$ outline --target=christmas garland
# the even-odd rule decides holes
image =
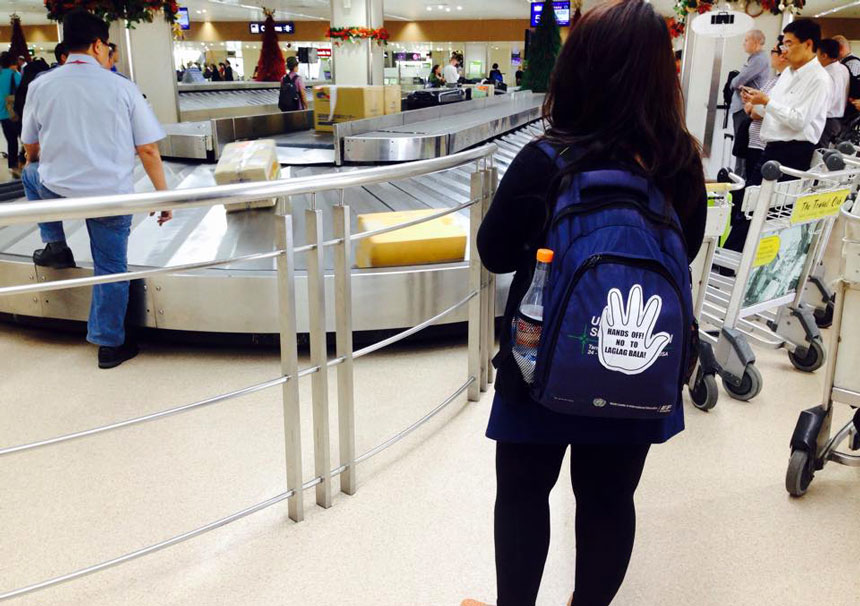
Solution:
[[[390,34],[384,27],[376,29],[360,27],[343,27],[341,28],[329,28],[326,35],[336,46],[340,46],[344,42],[356,43],[364,39],[375,40],[380,46],[387,45],[390,38]]]
[[[715,6],[716,0],[676,0],[674,7],[676,18],[671,18],[667,23],[671,35],[673,39],[684,35],[686,28],[687,19],[689,14],[694,13],[703,14],[712,10]]]
[[[685,30],[685,23],[677,21],[673,16],[667,20],[667,26],[669,30],[671,38],[674,39],[684,36]]]
[[[115,21],[125,21],[130,28],[136,23],[153,21],[156,13],[163,12],[164,20],[171,24],[176,22],[180,4],[174,0],[44,0],[44,5],[47,10],[49,19],[56,21],[62,21],[65,15],[73,10],[82,8],[94,14],[109,23]]]
[[[797,14],[805,7],[806,0],[761,0],[760,4],[764,10],[770,11],[773,15],[779,15],[784,12],[791,12]]]

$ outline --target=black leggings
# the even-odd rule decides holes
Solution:
[[[18,167],[18,139],[20,135],[20,123],[5,118],[2,122],[2,130],[7,142],[8,168],[13,169]]]
[[[611,446],[597,445],[571,445],[571,479],[576,502],[576,556],[574,606],[608,606],[618,591],[626,573],[633,547],[635,532],[634,496],[650,445]],[[496,452],[497,494],[495,510],[495,541],[498,596],[498,606],[533,606],[537,596],[550,542],[550,514],[548,497],[557,480],[567,446],[499,443]]]

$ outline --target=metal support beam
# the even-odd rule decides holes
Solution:
[[[278,213],[276,217],[276,229],[277,247],[285,252],[277,257],[280,333],[281,373],[288,378],[282,389],[287,487],[293,494],[288,503],[289,518],[297,522],[303,521],[304,515],[302,480],[302,461],[301,422],[298,383],[298,365],[295,293],[295,267],[293,249],[292,219],[287,198],[283,197],[279,199]]]
[[[487,271],[487,281],[486,296],[488,303],[486,334],[487,349],[485,351],[485,357],[487,361],[487,378],[488,384],[493,384],[495,379],[495,372],[492,364],[492,360],[495,349],[496,287],[496,275]],[[498,168],[492,167],[487,170],[489,179],[488,188],[483,214],[486,215],[493,200],[498,184]]]
[[[317,505],[327,509],[332,505],[330,449],[330,431],[328,389],[325,278],[324,249],[320,244],[324,242],[323,231],[323,210],[305,210],[307,244],[317,244],[308,254],[307,273],[311,363],[320,368],[320,372],[314,373],[312,377],[313,420],[315,476],[321,478],[323,482],[316,486]]]
[[[470,207],[469,256],[469,292],[478,291],[478,296],[469,301],[468,312],[468,374],[476,380],[468,388],[468,401],[479,401],[481,392],[482,362],[483,314],[484,308],[481,281],[483,271],[477,248],[477,234],[481,222],[484,191],[484,186],[486,179],[484,171],[477,170],[471,174],[471,199],[480,201]]]
[[[335,247],[335,262],[334,266],[336,317],[336,356],[345,360],[338,367],[338,413],[339,435],[339,464],[347,469],[340,475],[341,492],[352,496],[356,490],[355,439],[354,381],[351,274],[352,264],[352,254],[350,212],[349,206],[339,205],[333,208],[334,228],[335,237],[343,241]]]

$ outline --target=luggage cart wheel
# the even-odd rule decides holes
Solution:
[[[737,400],[744,401],[748,401],[757,396],[761,391],[763,384],[763,379],[760,373],[754,364],[748,364],[745,369],[740,384],[737,385],[725,377],[723,377],[723,385],[730,396]]]
[[[831,326],[833,321],[834,307],[833,301],[829,301],[827,304],[825,309],[816,308],[814,311],[814,315],[816,323],[819,328],[825,329]]]
[[[700,371],[697,377],[694,387],[689,390],[691,398],[696,408],[703,411],[708,411],[712,409],[716,406],[718,398],[718,388],[716,380],[713,374],[705,374]]]
[[[796,369],[805,372],[814,372],[823,366],[825,361],[825,353],[823,345],[820,341],[814,340],[809,344],[805,355],[800,355],[800,350],[788,353],[790,360]]]
[[[860,450],[860,408],[855,410],[854,419],[853,417],[854,430],[849,441],[849,447],[852,451],[856,451]]]
[[[808,451],[799,449],[792,450],[786,477],[786,489],[792,497],[801,497],[807,492],[808,488],[814,477],[813,459]]]

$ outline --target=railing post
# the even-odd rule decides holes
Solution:
[[[489,357],[488,353],[490,348],[488,333],[489,299],[488,295],[489,277],[489,273],[485,267],[481,264],[480,284],[481,314],[481,352],[480,363],[481,369],[480,382],[480,390],[482,393],[487,391],[488,387],[488,377]],[[480,172],[483,181],[482,188],[482,195],[477,205],[480,215],[481,222],[486,212],[487,198],[489,194],[489,171],[481,168]]]
[[[486,343],[487,380],[489,384],[493,384],[495,379],[495,372],[492,364],[495,348],[496,291],[496,275],[487,271],[487,283],[486,294],[488,311],[487,315],[486,336],[487,334]],[[487,185],[487,189],[482,216],[486,216],[495,194],[498,183],[498,169],[494,166],[490,166],[487,170],[489,180]]]
[[[281,197],[278,203],[278,212],[276,216],[276,247],[285,252],[276,258],[278,282],[281,374],[289,379],[282,386],[283,415],[284,423],[287,488],[294,493],[288,502],[289,518],[300,523],[304,517],[304,498],[302,472],[302,459],[301,426],[298,380],[298,365],[295,293],[295,272],[292,218],[287,197]]]
[[[470,199],[478,202],[469,207],[470,226],[469,235],[469,292],[478,292],[477,296],[471,299],[468,305],[468,375],[476,380],[468,387],[468,401],[479,401],[482,388],[482,366],[483,350],[482,346],[484,318],[482,275],[483,270],[477,247],[477,236],[482,217],[485,176],[484,171],[477,170],[471,174],[471,184]]]
[[[335,237],[343,240],[335,249],[336,356],[344,360],[337,368],[338,382],[339,462],[345,469],[340,476],[341,492],[352,496],[356,490],[354,383],[351,272],[352,267],[351,216],[349,207],[341,204],[333,208],[334,226]]]
[[[321,478],[322,482],[316,486],[317,504],[324,508],[331,508],[332,501],[331,486],[330,423],[329,418],[326,313],[324,262],[323,211],[314,208],[305,211],[306,231],[306,244],[316,244],[314,248],[308,252],[307,275],[311,364],[319,367],[319,371],[312,375],[312,397],[313,409],[315,477]]]

